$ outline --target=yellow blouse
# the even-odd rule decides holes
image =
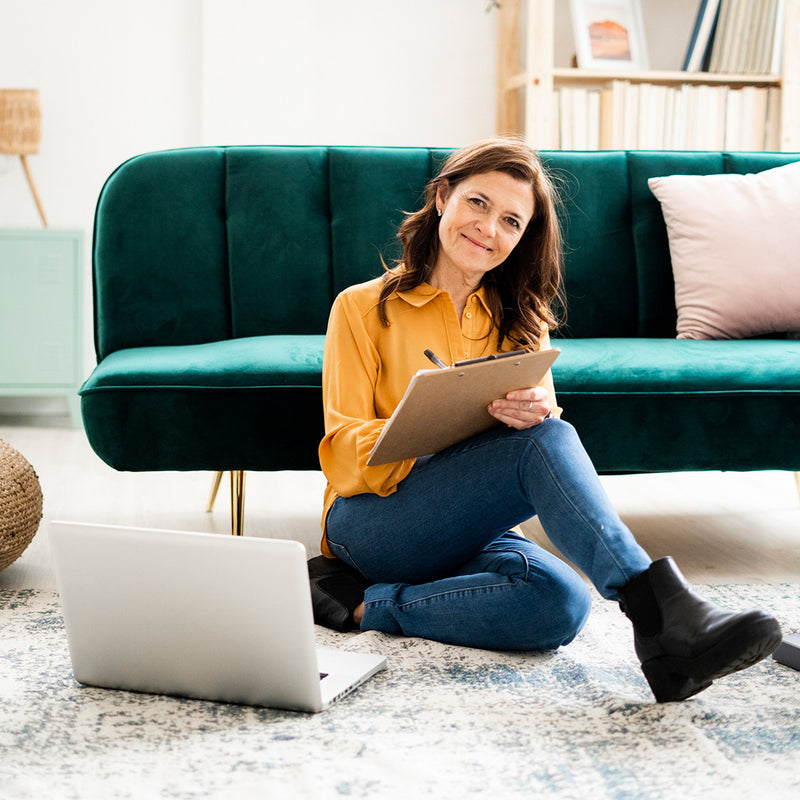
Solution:
[[[331,311],[325,345],[322,380],[325,435],[319,447],[320,464],[328,483],[325,493],[322,522],[324,531],[326,516],[337,496],[346,497],[368,492],[387,497],[413,468],[414,459],[368,467],[366,461],[386,422],[403,396],[410,380],[416,372],[433,366],[423,352],[427,347],[446,363],[518,349],[518,345],[506,340],[499,349],[491,315],[482,288],[470,295],[460,321],[449,293],[424,283],[409,291],[392,294],[385,304],[389,327],[382,326],[378,313],[378,301],[383,281],[379,278],[347,289],[336,298]],[[540,384],[549,390],[552,413],[560,416],[550,371]],[[540,349],[549,349],[549,338],[546,331],[540,342]],[[332,556],[323,535],[322,552]]]

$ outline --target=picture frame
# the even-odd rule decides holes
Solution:
[[[570,11],[578,65],[579,69],[594,69],[608,72],[645,71],[649,69],[649,61],[643,25],[643,20],[640,0],[570,0]]]

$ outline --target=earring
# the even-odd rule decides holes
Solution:
[[[443,212],[441,208],[437,208],[437,213],[439,217],[441,217]]]

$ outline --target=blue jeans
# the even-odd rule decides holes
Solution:
[[[652,563],[612,507],[573,426],[552,417],[529,430],[494,429],[441,452],[418,460],[396,492],[384,498],[370,493],[336,500],[327,517],[327,539],[332,552],[374,583],[366,590],[362,630],[376,630],[489,649],[550,650],[570,642],[582,628],[590,611],[590,595],[583,579],[562,561],[510,529],[537,514],[551,542],[571,562],[583,571],[606,599],[616,599],[616,590]]]

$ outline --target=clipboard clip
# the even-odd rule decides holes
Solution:
[[[528,351],[524,349],[491,355],[482,357],[454,362],[450,367],[460,367],[473,364],[510,357],[518,357],[526,354]],[[443,368],[450,368],[429,349],[425,349],[424,354],[428,359],[438,367]]]
[[[458,361],[453,364],[454,367],[459,367],[477,363],[481,363],[487,361],[497,360],[509,357],[519,357],[528,353],[528,351],[524,349],[486,356],[473,359]]]

